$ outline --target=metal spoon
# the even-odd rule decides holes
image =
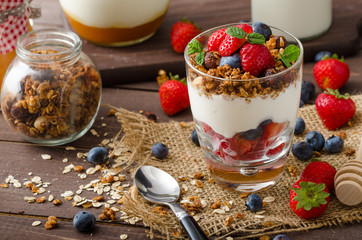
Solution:
[[[176,203],[176,202],[179,197],[180,193],[180,189],[178,184],[176,180],[170,175],[164,171],[158,168],[151,166],[141,166],[136,172],[134,178],[134,183],[138,189],[139,193],[147,200],[155,203],[168,205],[175,214],[179,219],[184,229],[187,233],[190,239],[194,240],[198,240],[209,239],[192,216]]]

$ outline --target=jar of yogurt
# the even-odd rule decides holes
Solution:
[[[267,0],[269,1],[261,0],[251,0],[251,13],[253,22],[262,22],[271,26],[276,26],[285,30],[286,31],[291,33],[302,41],[308,41],[319,37],[328,31],[332,22],[332,0]]]
[[[159,0],[155,1],[141,0],[60,0],[60,3],[69,22],[76,32],[83,38],[89,41],[100,45],[111,46],[125,46],[135,44],[144,41],[152,36],[160,26],[166,14],[170,0]]]

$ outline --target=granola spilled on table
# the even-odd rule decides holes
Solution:
[[[19,89],[16,93],[9,90],[2,99],[3,113],[9,124],[18,132],[28,137],[36,139],[59,139],[70,136],[81,131],[89,124],[96,113],[99,105],[101,90],[101,80],[99,74],[96,69],[89,65],[85,64],[80,60],[72,64],[64,67],[64,64],[56,63],[49,65],[42,64],[42,65],[31,66],[32,72],[21,79]],[[53,54],[54,50],[44,50],[42,51],[32,51],[39,54]]]

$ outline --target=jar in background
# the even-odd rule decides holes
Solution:
[[[76,140],[87,132],[93,124],[100,105],[101,93],[101,77],[94,64],[82,51],[82,43],[79,37],[74,33],[66,30],[54,29],[43,29],[30,32],[20,37],[17,42],[16,53],[17,55],[11,63],[4,78],[1,94],[1,105],[4,118],[11,127],[28,141],[44,145],[61,145]]]
[[[125,46],[135,44],[144,41],[152,36],[160,26],[166,14],[170,0],[159,0],[155,1],[145,0],[75,0],[59,0],[62,8],[69,22],[76,32],[83,38],[94,43],[107,46]]]
[[[304,41],[312,40],[319,37],[327,32],[332,23],[332,0],[258,0],[251,0],[251,13],[253,22],[262,22],[270,26],[274,26],[283,29],[292,34],[301,40]]]
[[[29,7],[31,6],[29,4],[31,0],[8,0],[6,1],[1,1],[0,8],[0,87],[8,66],[12,60],[15,56],[15,50],[17,38],[26,33],[32,30],[31,26],[29,23],[29,18],[35,18],[40,17],[40,8]]]

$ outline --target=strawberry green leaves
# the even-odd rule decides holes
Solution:
[[[324,191],[325,187],[324,183],[315,184],[317,183],[311,182],[301,181],[299,186],[301,187],[299,188],[293,188],[293,191],[295,191],[296,195],[294,198],[295,201],[298,201],[297,208],[298,209],[304,208],[304,209],[308,211],[312,209],[314,207],[319,207],[319,206],[327,203],[327,202],[326,198],[330,195],[329,193]]]
[[[292,44],[290,45],[284,49],[283,54],[279,53],[280,58],[287,68],[291,66],[291,63],[297,60],[300,54],[300,48]]]
[[[243,29],[236,27],[229,27],[225,32],[229,35],[236,38],[241,39],[245,38],[246,36],[247,41],[252,44],[263,44],[265,43],[265,39],[264,36],[258,33],[249,33],[247,34]]]
[[[188,44],[189,47],[187,53],[188,54],[192,54],[197,53],[196,57],[195,55],[195,60],[198,65],[202,65],[204,63],[205,53],[204,51],[203,53],[203,47],[201,43],[198,40],[194,39]]]
[[[335,96],[338,99],[342,99],[342,98],[347,100],[348,98],[349,100],[350,95],[349,93],[345,93],[344,95],[341,94],[338,89],[332,90],[334,89],[327,88],[327,90],[323,92],[326,94]]]

